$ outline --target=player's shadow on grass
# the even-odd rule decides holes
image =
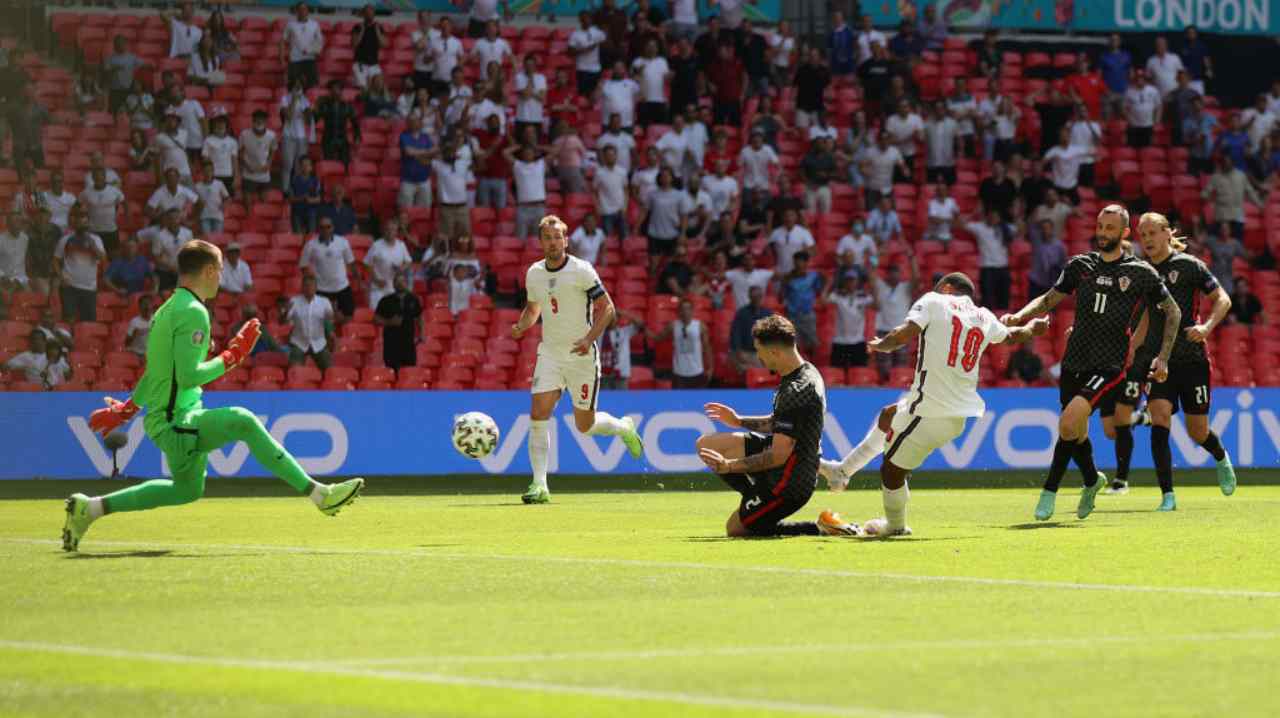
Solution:
[[[470,503],[450,504],[449,508],[499,508],[517,506],[522,506],[525,504],[521,501],[506,501],[508,502],[490,503]]]
[[[1079,528],[1082,524],[1075,522],[1043,522],[1037,521],[1033,522],[1010,525],[1004,528],[1008,530],[1029,530],[1052,529],[1062,529]]]
[[[159,549],[157,550],[141,550],[101,553],[74,553],[64,554],[65,558],[69,560],[131,559],[173,558],[178,559],[233,558],[254,557],[261,557],[265,554],[245,553],[241,552],[231,553],[176,553],[171,549]]]

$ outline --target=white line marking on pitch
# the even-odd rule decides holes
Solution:
[[[1280,599],[1280,591],[1194,587],[1086,583],[965,576],[923,575],[780,566],[750,566],[685,562],[669,562],[628,559],[534,555],[447,553],[402,549],[349,549],[340,547],[239,544],[209,544],[125,541],[94,541],[90,547],[251,551],[267,551],[287,554],[416,557],[429,559],[471,561],[516,561],[592,565],[605,565],[672,570],[719,571],[817,577],[887,580],[926,583],[950,583],[1052,589],[1123,592],[1242,598]],[[57,540],[21,538],[4,538],[0,542],[16,544],[59,545]]]
[[[366,669],[291,662],[149,652],[52,643],[0,640],[0,647],[32,652],[63,654],[123,660],[135,660],[177,665],[213,666],[226,668],[280,670],[319,675],[335,675],[426,684],[523,691],[624,700],[661,702],[732,709],[760,710],[851,718],[943,718],[940,714],[903,712],[851,706],[838,706],[641,689],[605,686],[584,686],[540,681],[449,675],[434,673]]]
[[[863,649],[880,651],[913,650],[1012,648],[1036,648],[1070,646],[1090,647],[1100,644],[1193,643],[1280,640],[1280,632],[1246,632],[1235,633],[1134,636],[1099,636],[1082,638],[909,640],[857,644],[714,647],[616,651],[497,655],[440,655],[322,661],[314,664],[324,666],[380,666],[425,663],[459,664],[570,661],[652,660],[657,659],[709,657],[740,657],[774,654],[838,652],[855,652]]]

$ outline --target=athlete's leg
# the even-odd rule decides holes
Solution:
[[[862,440],[838,465],[846,485],[849,478],[864,467],[884,450],[887,436],[897,410],[896,404],[891,404],[882,408],[875,423],[868,431]]]
[[[887,522],[887,535],[900,534],[908,531],[906,524],[906,509],[910,497],[910,493],[907,481],[911,471],[897,466],[890,460],[886,459],[881,465],[882,500]]]
[[[1133,452],[1133,430],[1132,430],[1134,407],[1123,403],[1117,403],[1112,421],[1112,429],[1109,434],[1115,442],[1116,469],[1112,484],[1112,488],[1119,492],[1123,486],[1127,489],[1128,475]]]
[[[1152,419],[1151,440],[1151,451],[1158,482],[1162,495],[1162,501],[1157,510],[1164,511],[1174,510],[1176,506],[1173,491],[1172,455],[1170,445],[1170,429],[1174,405],[1171,400],[1163,398],[1149,400],[1148,407]]]
[[[93,518],[110,513],[141,511],[168,506],[174,506],[193,502],[203,495],[205,482],[207,457],[206,453],[196,451],[197,439],[193,436],[188,439],[192,448],[184,455],[178,452],[165,451],[172,477],[172,480],[160,479],[152,480],[114,492],[91,501],[90,514]]]
[[[598,393],[600,386],[600,370],[597,358],[593,355],[565,367],[565,385],[569,387],[574,408],[575,426],[580,433],[596,436],[620,436],[633,458],[640,458],[643,453],[643,444],[636,430],[635,421],[627,417],[616,417],[606,412],[598,410]]]
[[[531,420],[528,441],[528,449],[532,473],[532,483],[525,495],[527,497],[533,494],[541,495],[548,492],[547,477],[547,458],[550,446],[550,420],[555,406],[560,397],[561,390],[555,390],[533,394],[530,414]]]

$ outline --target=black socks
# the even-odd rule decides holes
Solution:
[[[1132,426],[1127,425],[1123,426],[1116,425],[1114,429],[1115,433],[1115,450],[1117,466],[1115,476],[1116,480],[1127,481],[1134,445]]]
[[[1056,493],[1070,461],[1076,444],[1059,438],[1054,448],[1053,456],[1047,477],[1043,486],[1044,490]]]
[[[1159,485],[1163,494],[1173,491],[1172,472],[1172,459],[1170,445],[1170,431],[1167,427],[1152,426],[1151,431],[1151,451]]]
[[[1098,474],[1094,463],[1092,443],[1087,436],[1080,441],[1075,443],[1073,457],[1077,466],[1082,473],[1084,486],[1091,487],[1098,482]]]
[[[1210,453],[1216,461],[1221,462],[1226,456],[1225,448],[1223,448],[1219,438],[1211,429],[1200,446]]]

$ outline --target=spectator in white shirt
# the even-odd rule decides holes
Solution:
[[[205,160],[203,164],[203,180],[195,185],[195,192],[202,208],[199,218],[200,226],[203,233],[219,233],[223,231],[225,217],[223,207],[230,195],[223,182],[214,176],[212,162]]]
[[[1148,60],[1146,64],[1146,71],[1153,81],[1162,98],[1166,98],[1177,86],[1177,73],[1185,68],[1179,56],[1168,51],[1167,39],[1163,36],[1157,36],[1155,40],[1155,52]]]
[[[850,233],[843,236],[836,245],[836,254],[842,265],[854,268],[855,273],[864,274],[865,267],[869,266],[873,268],[878,264],[878,246],[873,236],[867,231],[864,221],[856,218],[852,223]]]
[[[1268,102],[1266,94],[1259,94],[1256,98],[1254,107],[1245,109],[1240,113],[1242,127],[1248,132],[1250,152],[1257,152],[1264,138],[1270,135],[1277,124],[1278,117],[1268,109]]]
[[[177,257],[182,247],[195,236],[187,227],[180,225],[180,212],[176,209],[169,209],[163,213],[159,223],[138,233],[138,237],[150,241],[151,256],[155,266],[158,289],[163,292],[176,288],[178,277]]]
[[[595,266],[605,266],[605,256],[602,252],[606,238],[605,232],[598,227],[595,214],[589,212],[584,216],[582,225],[575,229],[569,238],[571,253],[583,260]]]
[[[513,53],[509,43],[499,36],[499,29],[497,21],[491,21],[485,24],[484,37],[475,41],[471,53],[471,57],[480,68],[479,80],[484,81],[489,79],[489,68],[492,63],[497,63],[499,67],[507,68],[512,64]]]
[[[596,154],[602,156],[605,148],[612,146],[615,150],[615,156],[618,166],[628,172],[632,165],[632,155],[637,145],[634,137],[631,132],[623,129],[621,115],[615,113],[609,117],[606,129],[596,140]]]
[[[664,167],[657,173],[657,185],[645,201],[645,214],[641,224],[645,227],[649,242],[650,270],[655,272],[660,261],[674,254],[679,239],[685,236],[689,217],[694,208],[693,203],[685,192],[674,187],[674,177],[670,169]]]
[[[98,169],[103,169],[106,184],[117,188],[123,190],[123,182],[121,176],[113,169],[106,166],[104,156],[102,152],[96,150],[90,153],[90,161],[89,168],[86,172],[84,181],[84,185],[86,189],[90,188],[94,186],[93,177],[93,172]]]
[[[29,336],[29,346],[28,350],[15,355],[4,362],[3,367],[5,371],[20,375],[26,383],[42,384],[44,373],[48,363],[46,355],[48,343],[44,334],[37,330],[32,332]]]
[[[1082,154],[1078,177],[1078,185],[1088,187],[1093,187],[1096,158],[1096,146],[1102,142],[1100,124],[1089,118],[1086,106],[1082,103],[1078,103],[1075,107],[1073,120],[1069,123],[1070,145],[1080,150]]]
[[[63,170],[55,168],[50,172],[50,189],[40,193],[41,200],[50,210],[51,221],[65,231],[69,225],[69,215],[77,200],[76,196],[67,190],[64,185]]]
[[[769,284],[774,277],[774,271],[757,267],[755,255],[749,251],[742,255],[742,265],[726,271],[725,276],[730,284],[735,302],[735,307],[740,308],[745,307],[749,302],[749,293],[752,288],[759,287],[762,292],[767,291]]]
[[[740,194],[737,180],[728,174],[730,160],[726,157],[717,158],[714,174],[702,177],[702,185],[712,198],[712,213],[717,216],[725,212],[736,215]]]
[[[287,62],[287,85],[291,88],[300,81],[305,91],[318,85],[317,58],[324,49],[325,41],[322,29],[316,20],[310,17],[310,10],[305,2],[297,2],[294,7],[294,18],[288,22],[282,35],[280,48],[281,62]]]
[[[637,76],[643,100],[638,109],[638,122],[643,128],[653,124],[662,124],[668,122],[668,107],[667,84],[673,76],[666,59],[658,55],[658,48],[656,40],[650,39],[645,44],[642,56],[636,58],[632,64],[632,71]]]
[[[514,78],[514,86],[517,98],[515,115],[517,136],[524,137],[526,127],[534,127],[541,137],[544,121],[544,105],[548,87],[546,77],[538,71],[538,57],[531,54],[524,57],[521,70]]]
[[[568,40],[569,52],[575,59],[577,89],[580,96],[588,97],[595,91],[602,69],[600,55],[600,48],[607,38],[603,30],[595,26],[590,12],[582,11],[579,15],[580,28],[571,33]]]
[[[510,19],[511,15],[507,0],[471,0],[469,4],[467,35],[471,38],[478,38],[485,32],[490,25],[496,26],[501,16]]]
[[[683,115],[677,114],[673,116],[671,128],[659,138],[655,145],[659,150],[663,166],[671,170],[677,176],[685,178],[684,170],[689,153],[687,139],[684,133],[685,127]]]
[[[789,24],[786,20],[781,20],[767,37],[771,55],[772,82],[775,86],[783,87],[792,85],[791,72],[793,61],[793,56],[796,50],[796,41]]]
[[[1052,184],[1060,194],[1070,198],[1073,204],[1079,204],[1078,184],[1080,167],[1087,156],[1087,151],[1070,144],[1071,132],[1069,128],[1064,126],[1059,131],[1059,143],[1047,151],[1043,160],[1050,167]]]
[[[281,175],[283,188],[289,188],[299,160],[307,154],[314,131],[312,104],[305,94],[305,89],[301,80],[295,80],[290,87],[290,91],[282,97],[279,104],[283,138]]]
[[[858,55],[855,62],[859,67],[873,56],[872,47],[878,44],[884,47],[888,46],[887,37],[881,32],[875,29],[870,15],[865,14],[860,17],[860,24],[856,39]]]
[[[333,344],[335,315],[330,301],[317,293],[317,280],[315,275],[309,274],[302,278],[302,293],[292,299],[282,320],[292,326],[289,341],[289,360],[291,365],[303,365],[309,356],[320,370],[328,369],[331,363],[331,348]]]
[[[917,144],[924,141],[924,122],[919,115],[911,111],[911,107],[907,100],[903,99],[898,101],[895,113],[886,119],[883,131],[887,136],[888,142],[899,150],[905,162],[910,163],[916,155]]]
[[[628,75],[625,63],[618,60],[613,67],[612,76],[599,84],[595,98],[600,104],[603,117],[608,117],[612,128],[612,117],[616,115],[620,120],[620,129],[629,135],[635,123],[637,106],[637,102],[641,95],[641,86],[635,79]]]
[[[205,137],[201,151],[201,156],[212,163],[213,177],[221,181],[228,193],[234,192],[239,175],[239,144],[235,138],[229,136],[229,120],[225,114],[220,114],[216,110],[210,122],[212,135]]]
[[[153,319],[151,295],[143,294],[138,297],[138,315],[132,318],[127,325],[125,341],[125,349],[139,356],[145,356],[147,342]]]
[[[430,88],[434,63],[432,55],[432,46],[441,36],[440,30],[431,25],[430,13],[421,9],[417,14],[417,25],[411,34],[411,45],[414,52],[412,82],[413,88]]]
[[[445,142],[441,157],[431,161],[438,196],[439,210],[437,221],[438,231],[444,234],[451,240],[461,236],[471,234],[470,211],[468,204],[467,182],[472,170],[470,160],[459,156],[459,148],[456,139]],[[391,289],[389,280],[385,288],[389,293]]]
[[[1159,90],[1147,83],[1145,75],[1141,72],[1137,72],[1133,83],[1126,92],[1124,101],[1125,117],[1128,124],[1127,132],[1127,143],[1130,147],[1139,148],[1149,146],[1152,142],[1154,126],[1161,120],[1163,107]]]
[[[756,131],[751,134],[749,145],[742,148],[739,155],[739,162],[742,169],[742,182],[744,190],[768,190],[771,180],[772,170],[781,166],[780,160],[773,148],[765,144],[763,133]]]
[[[862,173],[865,179],[866,205],[871,206],[878,204],[880,197],[892,194],[895,176],[910,178],[910,171],[898,149],[888,144],[886,133],[880,131],[876,138],[876,144],[865,151],[862,167]]]
[[[464,48],[460,40],[452,34],[452,23],[447,16],[440,19],[440,34],[432,40],[429,50],[432,58],[431,85],[432,95],[437,96],[443,93],[451,77],[453,68],[459,65],[464,55]]]
[[[10,293],[28,288],[29,280],[26,269],[29,238],[25,231],[26,227],[25,217],[18,211],[9,213],[6,230],[0,234],[0,299],[8,300]]]
[[[977,102],[967,89],[967,82],[964,76],[960,76],[955,79],[955,86],[952,95],[946,99],[948,111],[957,121],[959,126],[959,132],[963,142],[965,155],[969,157],[975,156],[976,148],[976,120],[978,116],[978,109]]]
[[[927,180],[931,182],[946,182],[949,186],[957,181],[956,161],[961,151],[961,145],[958,122],[948,113],[944,102],[931,103],[928,120],[924,124],[924,133],[926,149],[926,168]]]
[[[335,234],[333,220],[326,216],[319,219],[317,236],[310,240],[304,245],[299,261],[299,268],[309,270],[317,279],[317,290],[320,295],[334,304],[340,322],[351,318],[355,310],[354,292],[358,290],[359,276],[351,246],[345,237]]]
[[[252,291],[253,287],[252,273],[249,264],[241,258],[241,244],[233,241],[227,245],[225,256],[226,260],[223,265],[220,277],[220,291],[233,295],[240,295]]]
[[[1003,221],[996,209],[988,209],[984,216],[980,214],[967,221],[957,218],[956,227],[962,227],[975,237],[979,252],[979,286],[981,295],[979,304],[996,312],[1009,306],[1011,279],[1008,248],[1013,236],[1012,228]]]
[[[540,221],[545,214],[546,190],[546,161],[537,148],[530,144],[518,145],[513,144],[504,151],[512,167],[512,172],[516,193],[516,236],[522,239],[537,235]]]
[[[642,317],[619,307],[609,327],[601,336],[598,343],[601,368],[601,388],[607,390],[624,390],[628,388],[628,383],[631,372],[631,338],[637,334],[646,331]]]
[[[794,255],[801,251],[808,251],[816,246],[812,233],[802,225],[798,224],[798,212],[792,208],[788,208],[783,213],[782,225],[774,229],[769,238],[769,243],[773,250],[776,259],[775,272],[780,277],[790,273],[794,265]]]
[[[398,236],[399,230],[398,221],[394,216],[384,221],[384,230],[381,237],[374,241],[362,261],[368,270],[370,307],[376,309],[381,299],[394,292],[394,278],[399,275],[407,276],[412,262],[406,245]]]
[[[199,101],[186,97],[184,89],[179,85],[175,90],[175,101],[172,109],[179,117],[180,126],[185,136],[185,148],[189,156],[198,154],[202,147],[204,138],[208,133],[208,125],[204,108]]]
[[[189,216],[191,210],[199,204],[200,200],[198,195],[191,189],[179,184],[179,174],[176,168],[170,167],[164,173],[164,184],[157,188],[147,201],[146,210],[152,222],[160,222],[168,211],[176,209],[181,219]]]
[[[603,150],[602,163],[596,167],[591,183],[596,210],[600,214],[603,232],[625,240],[629,231],[626,214],[628,206],[629,194],[627,190],[628,179],[626,170],[617,163],[617,148],[613,145],[606,145]]]
[[[114,256],[119,246],[118,215],[123,210],[125,221],[129,221],[128,203],[122,191],[117,187],[107,184],[105,170],[96,168],[93,172],[93,185],[82,192],[78,200],[86,211],[89,223],[89,231],[101,237],[108,254]]]
[[[203,35],[203,31],[196,23],[193,3],[188,1],[181,3],[179,11],[161,14],[168,19],[170,34],[170,41],[169,58],[189,58],[196,49]]]
[[[875,331],[877,335],[883,336],[905,321],[908,312],[916,296],[916,288],[919,282],[919,271],[915,254],[908,248],[906,253],[908,259],[910,272],[908,281],[903,279],[900,264],[896,262],[887,264],[883,280],[877,273],[872,273],[872,290],[877,308]],[[891,367],[903,366],[907,360],[907,347],[905,346],[891,353],[876,352],[876,365],[881,382],[888,382]]]
[[[181,126],[181,117],[172,106],[165,114],[162,131],[156,134],[153,143],[155,150],[155,173],[158,183],[169,168],[178,170],[181,183],[188,186],[193,182],[187,147],[187,133]]]
[[[959,207],[954,198],[950,197],[948,187],[945,182],[938,182],[935,186],[935,195],[929,200],[927,209],[928,227],[924,238],[948,243],[951,239],[951,225],[959,214]]]
[[[836,308],[836,330],[832,340],[831,364],[837,368],[864,367],[869,363],[866,345],[866,321],[868,309],[877,309],[875,298],[863,291],[863,283],[857,274],[849,273],[840,278],[826,296],[825,301]]]
[[[901,239],[902,227],[898,214],[894,208],[892,195],[887,194],[879,196],[876,206],[869,212],[867,217],[866,228],[880,245],[895,240]]]
[[[106,252],[100,238],[88,231],[87,219],[82,211],[72,212],[73,232],[63,237],[55,247],[54,258],[53,287],[60,295],[63,321],[97,321],[96,301],[98,286],[99,265],[106,260]]]
[[[271,182],[271,169],[275,154],[279,147],[278,139],[275,132],[267,128],[267,112],[257,109],[252,116],[252,126],[242,131],[239,140],[239,167],[241,171],[242,194],[247,208],[251,200],[263,201]]]

